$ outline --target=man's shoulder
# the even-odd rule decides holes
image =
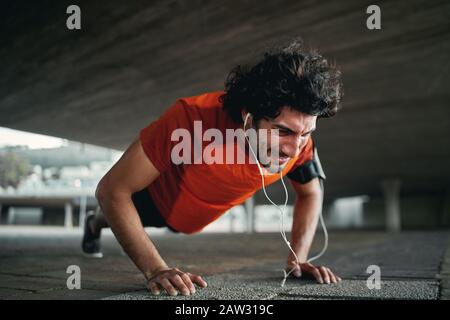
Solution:
[[[176,99],[185,106],[200,109],[209,109],[218,108],[222,109],[222,105],[221,96],[224,95],[224,91],[213,91],[211,92],[207,92],[192,96],[183,97]]]
[[[235,128],[236,125],[231,118],[228,113],[223,107],[223,103],[220,98],[224,95],[224,91],[215,91],[213,92],[206,92],[198,95],[186,97],[178,98],[174,106],[173,115],[179,119],[183,119],[187,126],[192,128],[195,121],[201,121],[204,129],[214,128],[222,131],[228,128]]]

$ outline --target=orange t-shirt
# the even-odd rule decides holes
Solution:
[[[168,225],[180,232],[189,234],[201,231],[206,226],[217,219],[233,206],[240,204],[250,197],[262,187],[261,177],[257,165],[248,161],[243,164],[206,164],[203,160],[202,164],[185,164],[175,165],[171,159],[172,148],[180,141],[171,141],[172,132],[178,128],[183,128],[189,131],[194,140],[194,121],[202,121],[202,133],[211,128],[216,128],[225,136],[225,130],[242,128],[242,124],[235,123],[223,108],[219,98],[224,92],[218,91],[190,97],[180,98],[157,120],[151,123],[140,131],[140,140],[144,151],[150,160],[161,174],[148,188],[149,193],[156,206]],[[313,143],[310,137],[297,158],[289,160],[283,171],[283,176],[298,166],[313,158]],[[265,176],[265,185],[269,185],[280,179],[279,173]],[[204,147],[212,142],[202,142]],[[237,148],[237,142],[233,148]]]

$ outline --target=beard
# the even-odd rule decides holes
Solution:
[[[266,164],[262,164],[261,162],[261,166],[271,173],[280,173],[286,166],[289,160],[285,162],[280,164],[279,162],[279,158],[275,158],[277,159],[272,159]]]
[[[291,158],[284,154],[278,154],[275,156],[271,154],[272,150],[267,148],[267,146],[261,146],[266,152],[265,158],[265,162],[262,162],[259,158],[259,153],[257,154],[258,156],[258,160],[263,168],[264,168],[271,173],[280,173],[286,166],[290,159]]]

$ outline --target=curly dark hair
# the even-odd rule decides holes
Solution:
[[[282,107],[287,106],[304,113],[321,117],[333,117],[340,108],[340,102],[343,96],[343,88],[340,71],[315,50],[305,50],[301,39],[294,39],[286,45],[275,47],[266,51],[260,61],[253,66],[245,65],[239,65],[232,69],[225,82],[225,94],[220,97],[224,107],[235,122],[242,122],[241,110],[244,110],[251,113],[256,121],[260,119],[274,119],[280,114]]]

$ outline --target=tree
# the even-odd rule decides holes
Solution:
[[[0,186],[4,188],[11,186],[16,189],[20,182],[31,173],[30,163],[25,159],[11,152],[7,152],[5,153],[0,153]]]

